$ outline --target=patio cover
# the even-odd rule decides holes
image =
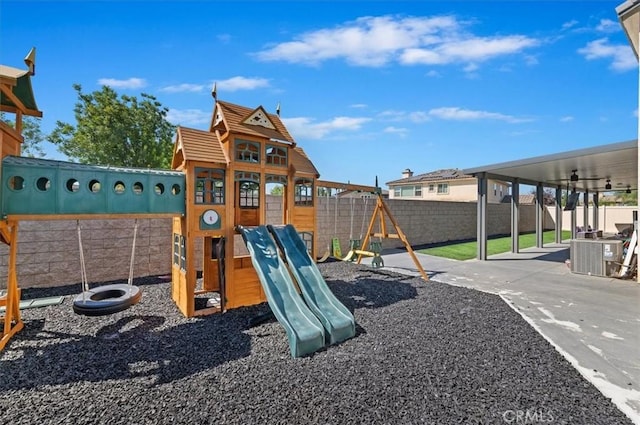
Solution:
[[[488,178],[494,178],[512,182],[516,180],[523,184],[536,185],[540,183],[545,187],[565,189],[569,184],[570,190],[574,188],[579,192],[603,192],[609,178],[613,190],[636,190],[638,185],[638,149],[637,140],[623,142],[570,151],[466,169],[462,172],[478,177],[483,174]],[[575,182],[570,179],[574,170],[578,178]]]
[[[544,210],[542,187],[550,187],[556,189],[556,199],[560,198],[562,189],[568,189],[586,193],[595,193],[610,190],[638,190],[638,149],[637,140],[623,142],[490,165],[466,169],[462,172],[478,177],[478,204],[477,223],[478,259],[487,260],[487,181],[492,178],[512,182],[511,234],[512,244],[512,252],[517,253],[519,249],[518,237],[513,236],[519,234],[518,217],[519,184],[536,185],[536,247],[543,247],[543,222]],[[562,212],[560,204],[556,202],[556,243],[563,241],[561,228]],[[588,211],[586,207],[583,211],[585,224],[588,220]],[[575,232],[575,214],[572,214],[572,233]],[[611,184],[611,189],[606,188],[606,184]]]
[[[640,38],[640,0],[628,0],[616,7],[616,13],[634,51],[636,58],[638,57]]]

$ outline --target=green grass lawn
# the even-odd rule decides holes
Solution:
[[[477,252],[477,241],[472,242],[454,243],[443,246],[417,250],[421,253],[453,259],[460,260],[466,260],[476,258]],[[487,240],[487,251],[488,255],[492,255],[511,251],[511,236],[501,238],[491,239]],[[522,249],[536,246],[536,237],[535,233],[519,235],[519,247]],[[544,232],[543,237],[543,243],[551,243],[555,241],[555,231],[554,230]],[[571,231],[563,231],[562,240],[571,238]]]

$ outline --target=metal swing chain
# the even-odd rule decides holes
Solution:
[[[336,198],[334,212],[334,237],[337,237],[337,228],[338,210],[338,202],[339,198],[338,197],[338,193],[336,190]]]
[[[128,281],[129,286],[132,286],[133,281],[134,269],[135,250],[137,234],[138,226],[138,219],[135,219],[134,228],[134,232],[132,248],[131,253],[130,265]]]
[[[86,267],[84,255],[83,248],[81,233],[81,228],[79,220],[77,220],[77,231],[78,237],[79,251],[81,274],[81,283],[83,294],[83,302],[84,300],[84,296],[85,292],[89,290],[87,276],[86,271]]]
[[[354,216],[355,202],[355,198],[351,197],[350,216],[350,237],[349,235],[350,240],[353,239],[353,228]]]
[[[363,196],[364,204],[362,221],[361,225],[360,238],[362,241],[363,231],[364,233],[364,228],[366,217],[367,210],[368,198],[367,196]]]

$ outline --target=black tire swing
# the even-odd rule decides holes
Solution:
[[[80,257],[82,285],[83,292],[75,297],[73,304],[73,309],[76,314],[90,316],[100,316],[112,314],[122,311],[138,303],[142,294],[140,289],[132,284],[133,278],[136,239],[137,235],[138,223],[137,218],[135,221],[128,282],[127,284],[112,284],[100,286],[90,289],[88,283],[81,234],[81,229],[79,221],[77,219],[77,227]]]

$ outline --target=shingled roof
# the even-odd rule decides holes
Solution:
[[[218,129],[225,131],[231,131],[236,133],[268,138],[290,143],[295,145],[295,141],[289,133],[278,115],[267,113],[262,106],[252,109],[227,102],[217,100],[213,115],[211,126],[211,131]],[[247,123],[247,120],[256,114],[260,114],[267,117],[274,128],[269,128],[262,125]]]
[[[387,182],[387,185],[421,182],[441,181],[445,181],[467,179],[476,179],[472,175],[464,174],[460,169],[442,169],[408,177]]]
[[[319,173],[311,161],[301,147],[296,147],[290,151],[290,161],[291,165],[297,172],[311,174],[317,178],[319,177]]]
[[[182,162],[187,160],[194,161],[199,161],[229,164],[229,161],[216,134],[206,131],[178,126],[176,136],[177,143],[175,144],[172,168],[179,166]]]

